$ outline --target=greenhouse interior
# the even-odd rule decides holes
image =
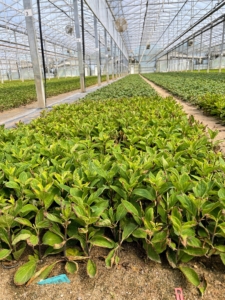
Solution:
[[[175,300],[224,300],[225,238],[225,0],[0,0],[0,272],[0,300],[64,299],[89,300],[101,299]]]

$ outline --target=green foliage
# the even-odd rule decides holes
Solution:
[[[84,100],[78,104],[57,106],[50,112],[26,125],[19,123],[18,128],[10,130],[0,129],[1,142],[0,147],[0,184],[1,188],[0,205],[0,239],[1,245],[0,260],[18,260],[28,246],[33,252],[35,259],[21,267],[15,277],[16,284],[22,284],[48,275],[54,266],[35,272],[38,259],[51,255],[60,253],[65,264],[66,271],[71,274],[77,272],[79,260],[87,261],[87,272],[90,277],[94,277],[97,271],[92,252],[93,247],[104,247],[109,251],[105,261],[107,269],[119,262],[119,250],[125,241],[138,241],[142,244],[148,258],[160,263],[160,255],[165,252],[171,267],[180,268],[186,277],[196,279],[192,271],[188,271],[183,264],[198,256],[219,255],[224,263],[225,213],[225,201],[224,180],[225,162],[220,151],[214,152],[212,141],[206,137],[205,127],[188,118],[172,98],[164,99],[157,97],[148,85],[149,97],[138,96],[121,98],[118,89],[118,98],[105,100],[106,90],[102,92],[102,100]],[[141,87],[142,79],[136,76],[130,76],[120,81],[130,85],[131,93]],[[204,291],[205,282],[197,286]],[[26,268],[30,272],[25,276]]]
[[[139,75],[130,75],[121,80],[102,88],[86,96],[85,99],[96,100],[108,99],[112,99],[129,98],[138,96],[142,97],[149,96],[156,96],[156,92],[145,82],[141,80]]]
[[[5,81],[4,84],[0,84],[0,111],[2,111],[13,108],[28,104],[36,100],[36,94],[35,85],[33,80],[28,80],[23,82],[16,80],[18,81]],[[47,97],[52,97],[64,93],[79,89],[80,87],[80,77],[75,77],[73,78],[61,78],[59,79],[55,78],[47,81],[46,88],[46,93]],[[97,76],[91,76],[86,78],[85,83],[87,87],[97,84]],[[106,81],[106,77],[104,74],[102,77],[102,81]]]
[[[225,91],[225,87],[224,83],[225,77],[225,73],[220,73],[220,74],[213,72],[209,73],[201,72],[200,73],[194,72],[169,72],[167,73],[161,73],[143,74],[143,76],[157,84],[163,87],[169,91],[174,95],[180,97],[183,101],[188,101],[197,106],[201,109],[206,113],[210,115],[214,115],[220,118],[223,123],[225,122],[225,99],[224,95]]]

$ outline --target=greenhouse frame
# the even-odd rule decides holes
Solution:
[[[1,81],[18,79],[23,80],[45,75],[47,78],[81,76],[81,82],[84,76],[93,75],[99,76],[100,85],[100,73],[105,74],[139,73],[175,71],[196,70],[221,68],[225,65],[224,52],[224,1],[210,0],[200,1],[196,0],[188,1],[143,1],[139,0],[131,1],[113,0],[78,1],[30,1],[0,0],[0,34],[1,38],[0,51]],[[125,19],[127,30],[120,32],[116,30],[115,21]],[[33,67],[37,64],[37,68],[34,75]],[[36,51],[30,50],[36,46]],[[42,73],[45,67],[45,74]],[[33,23],[34,27],[29,26]]]

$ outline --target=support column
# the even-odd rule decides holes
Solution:
[[[54,49],[55,59],[55,63],[57,75],[58,80],[59,78],[58,65],[58,59],[56,53],[56,46],[54,43]]]
[[[186,72],[187,72],[189,60],[188,55],[189,50],[188,52],[189,49],[188,48],[189,47],[188,44],[189,41],[187,41],[187,53],[186,64]]]
[[[70,69],[71,79],[73,77],[72,70],[72,62],[70,57]]]
[[[9,76],[9,80],[12,81],[12,75],[11,62],[12,61],[8,60],[8,64]]]
[[[191,70],[193,73],[194,67],[194,58],[195,44],[195,38],[193,38],[193,43],[192,56],[192,63]]]
[[[168,56],[168,72],[171,72],[171,54],[169,51]]]
[[[115,79],[119,78],[118,77],[117,64],[117,55],[116,46],[116,42],[114,42],[114,65],[115,75]]]
[[[168,51],[167,53],[167,73],[169,69],[168,60]]]
[[[203,34],[201,31],[201,35],[200,46],[200,58],[198,59],[200,59],[198,68],[198,72],[200,72],[200,60],[202,63],[201,51],[202,53],[202,44]]]
[[[104,29],[104,33],[105,47],[105,59],[106,73],[107,83],[109,83],[109,72],[108,57],[108,53],[107,38],[107,33],[106,29]]]
[[[20,78],[23,83],[24,81],[24,79],[22,67],[21,60],[19,60],[20,72]]]
[[[184,42],[182,45],[182,52],[181,65],[181,71],[183,71],[184,61]]]
[[[33,18],[32,5],[31,0],[23,0],[24,11],[25,15],[27,34],[28,32],[28,38],[32,63],[35,83],[37,96],[38,106],[40,108],[45,108],[46,105],[44,87],[42,79],[41,66],[40,66],[38,49],[37,44],[35,28]]]
[[[19,64],[18,53],[17,40],[16,36],[16,32],[14,30],[14,36],[16,47],[16,63],[18,75],[18,79],[21,79],[21,73]]]
[[[221,47],[221,51],[219,65],[219,73],[221,73],[222,61],[224,46],[224,41],[225,27],[225,19],[223,22],[223,27],[222,38]]]
[[[65,79],[67,77],[66,74],[65,61],[64,51],[64,47],[62,47],[62,51],[63,63],[63,72]]]
[[[46,60],[47,70],[48,80],[50,80],[50,74],[49,61],[47,53],[47,44],[45,39],[44,41],[44,49],[46,52],[46,56],[45,54]],[[46,70],[45,71],[46,73]]]
[[[101,57],[102,53],[101,48],[101,44],[100,40],[101,38],[99,33],[99,56],[100,70],[100,78],[102,74],[102,61]]]
[[[97,22],[97,18],[94,15],[94,22],[95,38],[95,43],[96,53],[97,69],[98,82],[98,86],[101,86],[101,78],[100,61],[100,50],[98,38]]]
[[[79,64],[80,82],[81,92],[85,92],[86,91],[85,86],[85,82],[84,67],[82,53],[82,49],[81,44],[82,40],[80,34],[79,13],[78,15],[78,2],[77,0],[73,0],[74,11],[75,27],[76,36],[77,46],[78,56]]]
[[[213,29],[211,26],[210,31],[210,38],[209,45],[208,56],[208,60],[207,73],[209,73],[210,67],[210,63],[211,53],[211,49],[212,35],[212,29]]]
[[[111,36],[111,62],[112,76],[112,80],[114,80],[114,60],[113,45],[113,40]]]
[[[0,60],[1,70],[0,68],[1,81],[2,85],[4,82],[2,71],[3,67],[2,69],[2,62]]]
[[[120,56],[120,77],[122,77],[122,59],[121,50],[119,50]]]
[[[173,52],[172,51],[173,55],[173,72],[177,71],[176,70],[176,55],[175,48]]]

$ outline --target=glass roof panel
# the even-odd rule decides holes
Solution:
[[[121,17],[127,21],[128,27],[121,35],[130,57],[136,57],[139,62],[143,60],[154,61],[155,58],[169,50],[193,33],[206,25],[225,13],[225,1],[217,0],[108,0],[104,0],[112,14],[115,21]],[[69,25],[74,26],[73,0],[40,0],[43,36],[49,52],[53,54],[55,46],[62,55],[67,55],[67,50],[76,52],[76,41],[74,31],[71,35],[66,33],[65,28]],[[5,52],[7,52],[7,58],[12,57],[17,60],[18,55],[22,57],[29,54],[28,40],[26,33],[25,19],[23,11],[23,0],[0,0],[0,60],[5,60]],[[95,52],[95,42],[93,18],[93,14],[84,1],[84,19],[86,51],[87,55],[93,55]],[[39,38],[39,32],[37,8],[36,0],[32,1],[37,34]],[[104,29],[99,23],[99,35],[102,47],[104,46]],[[222,33],[213,35],[213,44],[218,44]],[[212,10],[216,10],[209,17],[205,16]],[[80,7],[81,0],[78,0],[79,8],[79,15],[81,18]],[[202,21],[194,27],[192,26],[202,18]]]

